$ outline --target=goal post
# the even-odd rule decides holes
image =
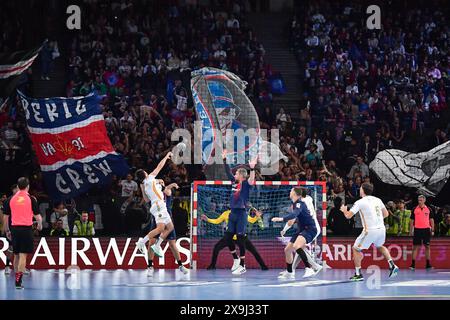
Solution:
[[[285,223],[272,222],[271,218],[286,215],[290,209],[292,204],[289,195],[291,188],[297,186],[305,187],[312,198],[316,210],[317,218],[321,227],[321,234],[309,248],[318,262],[326,265],[326,259],[325,248],[327,240],[326,229],[327,222],[326,211],[327,207],[326,190],[326,183],[322,181],[256,181],[254,186],[250,191],[248,211],[253,223],[248,222],[247,233],[248,239],[252,242],[269,268],[285,268],[284,247],[289,240],[291,235],[295,232],[294,227],[289,230],[283,238],[280,233]],[[191,187],[190,248],[192,269],[204,269],[209,265],[214,247],[223,236],[226,226],[223,213],[229,210],[229,204],[232,193],[232,182],[221,180],[208,180],[204,181],[194,181]],[[233,263],[228,248],[225,248],[219,253],[216,268],[228,268]],[[248,268],[258,268],[259,265],[251,253],[247,249],[246,256],[246,264]],[[255,219],[254,209],[261,211],[264,215],[259,219]],[[211,219],[215,219],[213,223],[201,220],[201,215],[205,215]]]

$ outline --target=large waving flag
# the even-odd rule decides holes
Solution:
[[[277,163],[282,159],[287,161],[287,157],[283,155],[278,146],[268,141],[266,136],[261,135],[259,119],[253,104],[244,92],[247,83],[234,74],[220,69],[207,67],[191,72],[191,88],[197,115],[202,124],[202,161],[206,168],[205,173],[208,179],[227,179],[223,166],[211,162],[216,156],[216,148],[220,145],[227,150],[227,164],[233,169],[241,166],[257,159],[262,166],[268,167]],[[247,132],[240,140],[235,137],[241,132]],[[232,144],[232,149],[228,148]]]
[[[0,54],[0,97],[8,97],[14,90],[18,83],[20,79],[20,75],[24,72],[31,66],[38,55],[42,46],[40,46],[28,51],[16,51],[16,52]]]
[[[445,186],[450,177],[450,140],[430,150],[419,153],[413,153],[395,149],[387,149],[379,152],[369,166],[382,182],[389,184],[402,186],[416,188],[421,192],[429,196],[437,196]]]
[[[73,197],[88,191],[92,186],[106,184],[114,174],[122,176],[127,174],[129,169],[123,157],[115,152],[107,134],[102,113],[99,104],[99,97],[92,93],[86,96],[67,98],[54,98],[36,99],[30,98],[19,92],[20,97],[26,114],[27,123],[34,149],[36,153],[48,192],[55,199],[64,199]]]

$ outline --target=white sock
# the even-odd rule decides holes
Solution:
[[[141,241],[145,242],[143,243],[146,244],[149,240],[149,238],[147,234]]]
[[[360,271],[361,267],[355,267],[355,271],[356,275],[360,275]]]
[[[162,237],[159,237],[156,243],[156,246],[161,246],[161,245],[164,240]]]

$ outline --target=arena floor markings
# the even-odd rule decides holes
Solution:
[[[30,299],[35,300],[135,300],[156,300],[174,299],[181,300],[224,300],[243,299],[256,300],[350,299],[450,299],[450,281],[447,270],[417,271],[401,270],[397,278],[388,279],[386,270],[381,271],[380,277],[369,278],[373,275],[365,274],[366,282],[351,283],[347,280],[355,271],[331,269],[323,272],[314,278],[302,279],[303,270],[298,270],[295,281],[283,281],[276,279],[280,270],[271,270],[267,271],[251,270],[241,277],[232,277],[229,270],[217,270],[213,271],[201,270],[193,271],[187,276],[183,275],[177,270],[156,270],[153,278],[148,278],[145,270],[83,270],[79,273],[71,274],[56,270],[33,270],[31,275],[24,278],[25,290],[16,290],[14,286],[14,276],[0,274],[0,300]]]

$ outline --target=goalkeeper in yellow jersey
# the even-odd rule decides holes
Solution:
[[[228,246],[227,239],[224,235],[216,244],[213,249],[213,253],[210,265],[206,268],[209,270],[214,270],[216,267],[216,263],[218,255],[220,251]],[[260,266],[261,270],[268,270],[268,268],[260,255],[255,247],[245,234],[244,244],[245,242],[245,247],[249,252],[253,254]],[[224,222],[228,225],[230,210],[225,210],[219,217],[215,219],[208,218],[206,215],[202,214],[201,217],[202,220],[212,224],[219,224]],[[255,214],[254,218],[248,214],[247,221],[252,224],[257,223],[261,226],[260,223],[262,223],[261,217],[262,213],[253,208],[251,209]],[[234,235],[232,240],[236,241],[238,236]]]

